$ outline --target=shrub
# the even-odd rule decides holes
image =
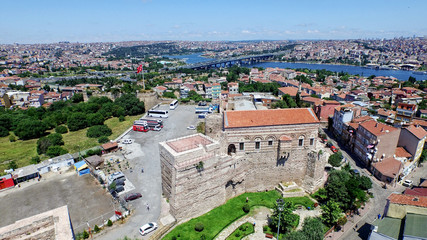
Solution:
[[[16,141],[16,137],[14,135],[10,135],[9,138],[10,143],[11,142],[15,142]]]
[[[10,161],[8,165],[9,170],[10,169],[14,169],[14,170],[18,168],[18,167],[17,163],[13,160],[14,161]]]
[[[105,136],[101,136],[103,137],[98,138],[98,143],[102,144],[105,143],[109,142],[109,138]]]
[[[240,237],[240,233],[238,232],[236,232],[235,235],[235,237]]]
[[[102,136],[110,136],[112,133],[112,131],[108,126],[104,125],[97,125],[90,127],[87,131],[87,137],[92,138],[98,138]]]
[[[125,121],[125,117],[122,115],[120,116],[119,117],[119,122],[121,122]]]
[[[67,153],[69,152],[65,149],[59,146],[49,146],[46,152],[46,154],[50,157],[54,157],[62,155]]]
[[[243,205],[242,210],[246,213],[248,213],[250,210],[250,206],[248,204],[244,204],[246,205]]]
[[[100,227],[99,229],[98,225],[95,225],[94,227],[94,231],[97,232],[101,231],[100,230]]]
[[[41,160],[40,160],[39,156],[34,156],[36,157],[32,157],[30,161],[32,164],[36,164],[40,163]]]
[[[60,125],[62,126],[58,126],[55,128],[55,132],[61,134],[67,133],[68,132],[68,128],[66,126]]]
[[[107,223],[107,226],[111,227],[113,224],[111,220],[109,219]]]
[[[85,229],[83,233],[83,238],[85,239],[89,238],[89,234]]]
[[[266,232],[268,230],[268,226],[266,225],[264,225],[263,228],[263,232]]]
[[[177,238],[178,237],[174,236],[173,235],[172,240],[177,240]]]
[[[337,222],[338,225],[342,226],[346,224],[347,223],[347,219],[344,215],[343,217],[339,218]]]
[[[204,230],[204,226],[203,223],[199,222],[198,221],[195,225],[195,230],[199,232],[203,231]]]

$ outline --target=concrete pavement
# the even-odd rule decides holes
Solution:
[[[197,125],[198,121],[197,116],[194,112],[194,106],[186,105],[180,105],[174,110],[169,110],[169,118],[163,119],[164,123],[164,127],[161,131],[137,132],[131,131],[122,139],[133,139],[134,143],[124,146],[124,149],[127,154],[125,155],[133,169],[124,171],[125,176],[136,186],[134,192],[141,192],[142,198],[129,202],[128,208],[132,210],[132,214],[124,223],[109,229],[105,230],[94,236],[95,239],[110,240],[115,240],[123,238],[125,236],[138,239],[148,239],[149,235],[142,237],[138,231],[139,227],[148,222],[158,222],[161,213],[162,205],[161,172],[158,143],[162,141],[173,139],[195,133],[195,130],[187,130],[187,126],[192,125]],[[146,207],[147,203],[150,206],[148,211]],[[140,173],[142,168],[144,168],[144,172]],[[161,106],[165,108],[169,106]]]

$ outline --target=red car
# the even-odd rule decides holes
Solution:
[[[331,146],[330,148],[333,153],[339,152],[338,151],[338,150],[335,146]]]
[[[127,194],[124,199],[125,199],[126,202],[137,199],[143,196],[139,193],[129,193],[131,194]]]

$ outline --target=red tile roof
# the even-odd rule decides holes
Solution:
[[[281,92],[283,95],[288,94],[291,96],[295,97],[298,92],[298,88],[294,87],[280,87],[282,88],[278,88],[280,94]],[[303,91],[300,94],[300,96],[308,96],[310,95]]]
[[[410,153],[405,150],[405,148],[401,147],[397,147],[395,151],[396,158],[397,157],[411,158],[413,156]]]
[[[383,175],[388,177],[395,178],[399,173],[399,172],[402,167],[402,163],[392,157],[391,158],[387,158],[383,160],[380,162],[373,163],[373,167]]]
[[[358,126],[361,126],[371,133],[376,136],[380,136],[381,135],[389,133],[387,132],[397,131],[398,129],[394,127],[378,122],[374,121],[376,120],[371,120],[362,123]]]
[[[311,108],[291,108],[287,109],[279,109],[259,110],[237,111],[226,111],[224,114],[224,128],[249,127],[272,126],[283,125],[300,124],[319,123],[318,119],[314,113]]]
[[[103,144],[101,147],[105,150],[109,150],[115,148],[117,148],[118,147],[118,143],[116,142],[110,142]]]
[[[415,188],[411,189],[406,189],[404,193],[406,195],[418,196],[422,196],[427,197],[427,188]]]
[[[410,205],[414,206],[423,207],[427,208],[427,197],[421,196],[414,197],[414,196],[402,194],[398,194],[392,193],[388,198],[388,199],[390,202],[391,203],[403,205]]]
[[[419,127],[413,126],[415,125],[410,125],[410,126],[406,128],[406,129],[419,139],[421,140],[422,139],[427,135],[427,133],[423,128],[418,126]]]

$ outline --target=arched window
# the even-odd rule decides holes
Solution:
[[[236,148],[234,144],[230,144],[228,147],[228,155],[231,155],[232,153],[236,153]]]

